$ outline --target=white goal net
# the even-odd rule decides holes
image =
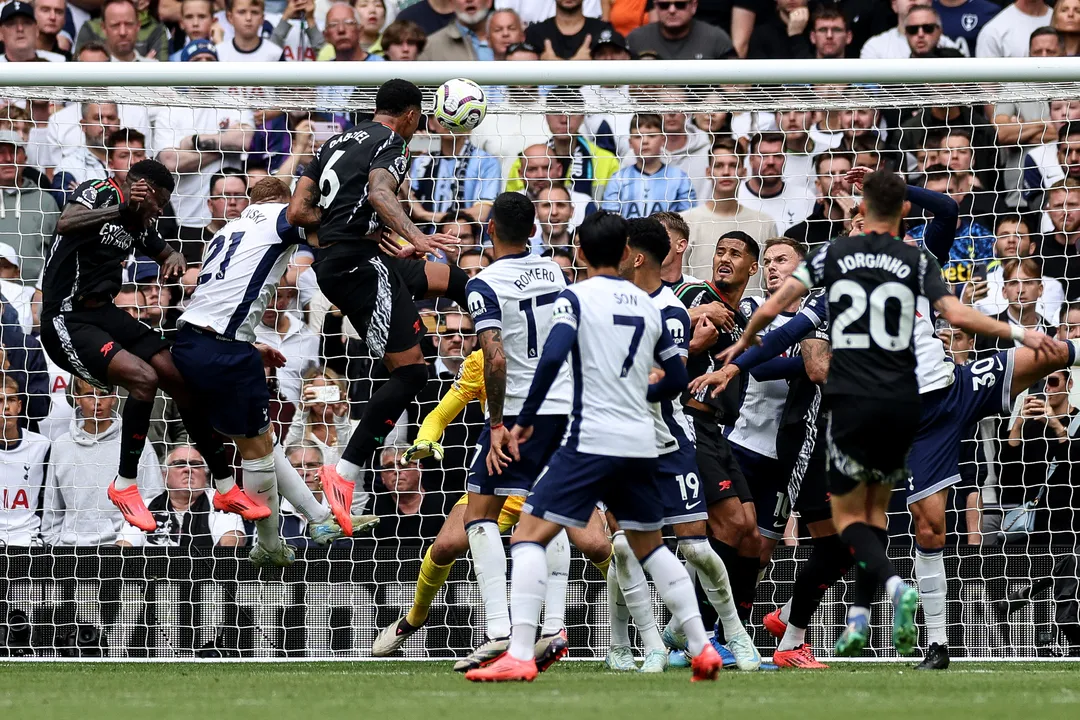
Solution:
[[[176,284],[161,281],[154,261],[132,256],[116,304],[169,337],[196,284],[197,264],[221,227],[247,207],[249,187],[268,174],[293,184],[322,142],[370,114],[378,83],[395,76],[416,81],[430,101],[435,86],[452,77],[473,77],[489,93],[488,117],[471,136],[449,134],[431,122],[411,140],[412,164],[399,196],[417,225],[461,237],[461,248],[437,261],[456,263],[472,275],[489,262],[485,214],[499,192],[520,190],[533,200],[538,217],[531,250],[553,256],[572,281],[579,277],[573,231],[588,214],[604,208],[631,218],[667,211],[685,220],[686,251],[665,276],[675,284],[713,279],[716,241],[723,234],[740,230],[759,244],[783,235],[814,247],[850,231],[860,198],[845,176],[855,165],[902,172],[910,184],[951,197],[958,209],[957,230],[942,267],[960,298],[990,315],[1073,339],[1080,331],[1080,64],[1065,59],[1040,61],[781,62],[393,63],[274,64],[6,65],[0,78],[0,357],[6,378],[0,452],[0,655],[45,657],[174,658],[365,658],[377,633],[409,610],[422,556],[461,494],[484,413],[475,401],[444,430],[445,460],[410,464],[401,457],[477,343],[467,311],[447,301],[419,301],[431,380],[367,473],[365,511],[382,517],[373,533],[320,549],[306,540],[304,519],[284,507],[282,535],[297,548],[297,563],[283,571],[256,571],[246,559],[255,533],[237,517],[210,511],[211,483],[171,401],[159,393],[138,484],[160,527],[152,534],[127,526],[104,494],[118,464],[119,398],[74,382],[39,347],[39,283],[59,215],[81,182],[123,180],[130,165],[143,157],[160,159],[178,182],[157,230],[186,257],[190,271]],[[947,634],[954,658],[1058,658],[1080,648],[1076,556],[1080,526],[1080,405],[1067,372],[1035,385],[1010,414],[983,420],[962,444],[961,480],[949,495],[946,511]],[[288,362],[269,378],[274,426],[290,460],[316,490],[318,466],[337,460],[365,403],[387,374],[317,288],[311,251],[300,249],[257,331],[260,340],[280,349]],[[403,648],[408,658],[458,658],[484,641],[483,606],[465,554],[433,601],[427,623]],[[573,657],[603,658],[609,641],[606,585],[596,568],[574,553],[565,618]],[[790,598],[794,578],[809,554],[808,531],[795,512],[759,585],[750,625],[763,654],[776,647],[761,619]],[[821,658],[830,657],[852,594],[851,578],[830,589],[806,637]],[[890,516],[890,555],[910,578],[918,537],[905,506],[907,488],[897,488]],[[990,345],[939,325],[955,363],[978,362]],[[888,603],[878,597],[870,655],[890,658]],[[906,222],[907,235],[920,240],[930,215],[916,206]],[[761,269],[748,279],[746,296],[767,294],[772,271]],[[780,498],[756,498],[759,518],[769,518]]]

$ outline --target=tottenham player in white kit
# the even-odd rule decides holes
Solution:
[[[525,400],[550,329],[554,302],[567,285],[561,268],[550,259],[531,254],[528,244],[535,216],[532,204],[523,194],[503,193],[494,200],[488,225],[496,259],[466,284],[467,302],[483,352],[488,422],[481,434],[467,480],[468,501],[463,518],[486,614],[487,640],[454,668],[459,671],[472,669],[499,657],[509,645],[510,624],[506,579],[507,561],[498,525],[498,515],[507,496],[526,496],[563,436],[571,406],[572,386],[568,367],[561,369],[534,421],[535,438],[520,452],[509,430]]]
[[[539,410],[570,359],[573,378],[573,407],[567,436],[532,489],[510,548],[514,558],[511,592],[513,627],[509,650],[489,666],[469,671],[465,676],[472,681],[531,681],[538,674],[532,652],[547,578],[545,546],[566,527],[585,527],[600,500],[621,525],[634,554],[652,577],[661,596],[686,633],[693,660],[693,680],[715,679],[722,661],[707,640],[690,578],[673,554],[662,544],[663,506],[654,474],[656,463],[655,432],[647,402],[676,397],[684,389],[689,376],[656,307],[645,292],[618,276],[618,266],[626,260],[626,221],[613,213],[597,212],[580,225],[578,238],[590,279],[562,292],[553,306],[553,325],[513,432],[523,454],[537,438]],[[664,377],[652,386],[648,381],[654,361],[664,370]]]
[[[741,670],[758,670],[762,661],[737,612],[726,568],[708,541],[706,525],[708,513],[697,465],[693,427],[683,412],[681,403],[677,397],[650,404],[656,435],[658,458],[657,480],[664,506],[664,524],[672,527],[681,553],[700,580],[705,593],[723,623],[728,646]],[[609,606],[611,612],[612,641],[606,664],[615,670],[636,670],[631,651],[625,607],[633,617],[646,649],[642,672],[656,671],[667,665],[667,649],[655,627],[652,602],[644,574],[621,530],[614,536],[615,558],[608,574]],[[691,342],[691,325],[689,313],[662,278],[663,266],[672,246],[669,233],[661,221],[653,217],[628,220],[628,255],[619,268],[620,274],[650,296],[685,364]],[[696,331],[701,338],[709,338],[710,331],[700,324]]]
[[[289,225],[284,216],[290,195],[287,185],[275,178],[263,178],[249,192],[251,203],[241,216],[222,228],[207,248],[195,292],[178,322],[179,328],[173,350],[175,362],[195,398],[206,411],[215,430],[234,440],[242,458],[245,494],[256,504],[270,507],[270,516],[256,522],[257,542],[248,557],[257,566],[286,566],[296,559],[293,549],[281,541],[279,533],[279,493],[309,520],[309,534],[319,545],[331,542],[343,534],[328,508],[320,504],[288,461],[281,446],[275,442],[269,415],[269,396],[263,364],[281,368],[286,358],[274,349],[255,343],[254,329],[276,289],[297,244],[305,242],[304,230]],[[372,527],[378,520],[368,515],[354,518],[354,530]]]

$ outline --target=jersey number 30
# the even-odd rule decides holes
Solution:
[[[871,338],[877,347],[889,351],[905,350],[910,344],[914,325],[915,297],[910,288],[898,282],[886,282],[875,288],[868,296],[862,286],[851,280],[840,280],[832,284],[829,294],[829,303],[837,303],[842,298],[849,298],[851,305],[835,318],[832,343],[834,348],[851,349],[869,349]],[[869,305],[869,334],[857,332],[848,332],[848,328],[863,317]],[[886,322],[887,304],[893,300],[896,317],[896,334],[891,333]]]

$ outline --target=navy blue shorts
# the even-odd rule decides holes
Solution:
[[[598,502],[603,502],[623,529],[642,531],[660,530],[664,524],[662,499],[656,478],[656,458],[621,458],[583,453],[560,446],[537,480],[523,510],[534,516],[569,527],[585,528]]]
[[[227,436],[253,438],[264,434],[270,427],[269,405],[270,396],[260,353],[251,343],[221,339],[185,325],[178,331],[172,349],[173,359],[195,401],[204,409],[214,429]]]
[[[500,474],[492,475],[488,472],[486,460],[490,447],[490,429],[487,423],[483,429],[478,440],[467,480],[466,491],[482,495],[515,496],[527,496],[538,476],[560,444],[565,434],[567,419],[566,415],[540,415],[535,418],[532,435],[526,442],[519,445],[520,460],[511,462]],[[513,426],[516,416],[504,416],[504,423],[508,429]]]
[[[701,479],[696,462],[696,448],[692,445],[687,445],[658,457],[656,474],[658,486],[662,500],[665,526],[707,520],[708,516],[707,507]]]
[[[1011,386],[1014,362],[1014,349],[1009,349],[970,364],[956,367],[954,371],[954,382],[948,387],[922,395],[920,421],[908,460],[911,475],[907,500],[908,505],[960,482],[959,463],[961,441],[970,437],[973,425],[983,418],[1012,411]]]

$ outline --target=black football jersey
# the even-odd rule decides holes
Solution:
[[[913,336],[917,297],[925,296],[932,304],[949,294],[936,261],[925,252],[888,235],[874,233],[839,238],[813,252],[793,275],[808,287],[824,286],[828,302],[832,356],[828,379],[824,392],[828,395],[871,395],[877,398],[917,398],[916,357]]]
[[[77,234],[56,234],[53,239],[50,254],[42,279],[42,311],[49,314],[76,309],[82,300],[88,297],[110,299],[118,293],[122,284],[122,267],[133,250],[150,257],[156,257],[166,248],[166,243],[154,227],[133,231],[119,222],[105,222],[97,227]],[[91,180],[78,185],[70,201],[92,210],[106,208],[125,202],[120,188],[113,180]]]
[[[304,175],[316,183],[321,193],[319,205],[323,210],[318,234],[320,245],[324,247],[342,241],[377,241],[382,231],[383,223],[369,201],[369,178],[372,171],[380,168],[389,171],[396,181],[395,190],[406,176],[409,165],[409,153],[406,140],[391,129],[381,123],[370,121],[361,124],[328,140],[317,152],[314,160],[305,168]]]
[[[720,329],[718,341],[707,351],[688,357],[687,364],[688,375],[692,379],[717,369],[719,365],[714,356],[739,341],[747,324],[747,317],[737,308],[732,308],[709,282],[685,284],[676,290],[677,296],[688,309],[715,302],[721,303],[734,313],[735,327],[729,332]],[[692,398],[716,410],[718,421],[724,425],[733,425],[739,416],[739,410],[748,382],[748,374],[740,373],[717,398],[711,396],[713,388],[707,387],[695,394],[685,393],[682,401]]]

